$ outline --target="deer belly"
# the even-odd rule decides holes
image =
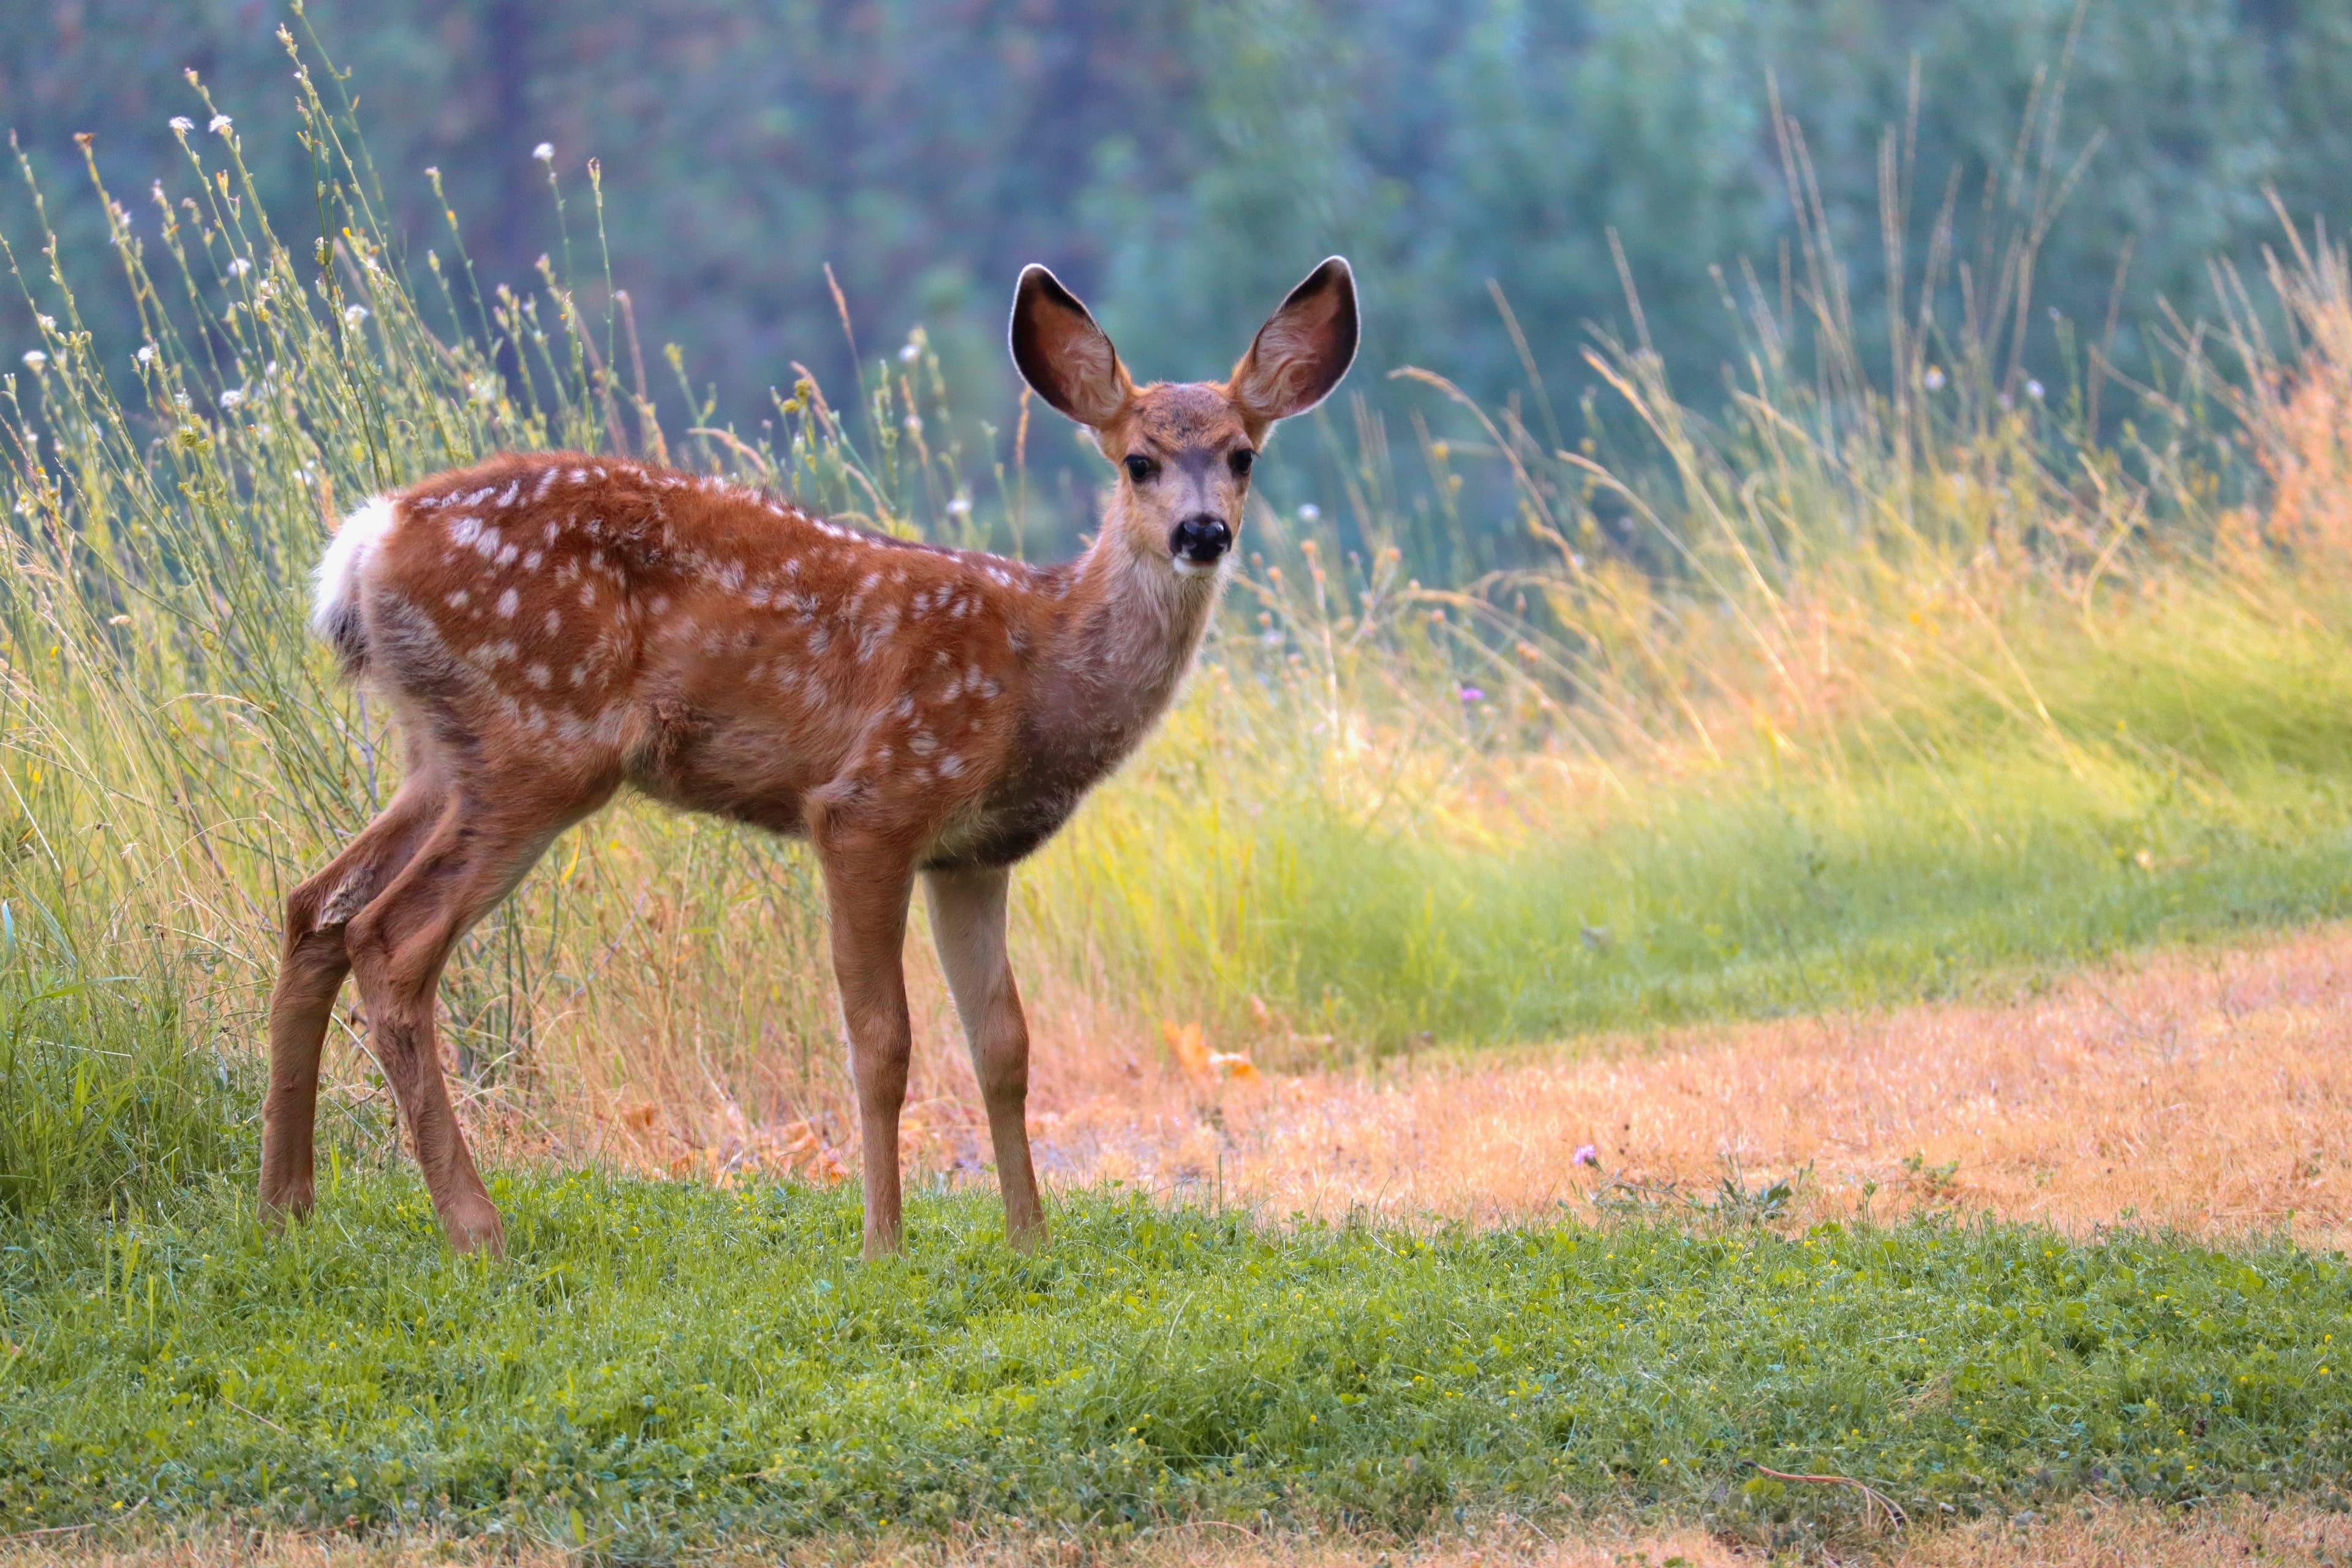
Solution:
[[[1081,796],[1056,793],[1003,802],[987,802],[962,819],[950,825],[923,860],[925,869],[971,869],[997,868],[1015,864],[1038,849],[1070,818]]]
[[[764,724],[728,723],[656,703],[629,750],[625,771],[630,784],[653,799],[679,809],[715,815],[782,834],[805,835],[804,796],[826,773],[802,739]]]

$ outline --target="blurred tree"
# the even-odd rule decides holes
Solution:
[[[1574,406],[1586,324],[1634,331],[1610,235],[1640,291],[1646,330],[1687,394],[1701,393],[1738,342],[1714,270],[1748,265],[1774,296],[1793,225],[1767,84],[1800,126],[1871,353],[1881,345],[1880,142],[1905,127],[1918,78],[1907,235],[1916,258],[1947,190],[1956,193],[1963,256],[2016,216],[1993,182],[2017,163],[2028,105],[2059,103],[2053,133],[2023,150],[2062,170],[2098,142],[2041,254],[2030,353],[2052,352],[2046,309],[2102,322],[2125,242],[2133,244],[2119,359],[2163,298],[2195,311],[2213,258],[2249,260],[2277,235],[2265,191],[2341,231],[2352,192],[2352,0],[423,0],[399,8],[321,0],[312,17],[350,77],[396,218],[417,249],[450,246],[424,169],[440,168],[483,280],[527,286],[560,238],[536,145],[551,142],[583,300],[602,291],[583,163],[601,162],[614,282],[631,291],[651,350],[673,338],[734,417],[755,420],[797,359],[841,393],[849,353],[823,271],[832,265],[869,368],[920,321],[987,417],[1005,418],[1014,387],[1001,361],[1002,311],[1017,267],[1042,258],[1097,303],[1139,374],[1218,374],[1283,288],[1332,249],[1357,259],[1370,302],[1366,369],[1419,360],[1493,398],[1523,380],[1486,285],[1507,291],[1560,408]],[[99,215],[80,199],[74,132],[95,131],[98,163],[128,205],[178,163],[166,119],[203,113],[179,73],[202,73],[284,215],[310,210],[275,29],[288,15],[263,0],[30,0],[0,11],[0,122],[15,127],[75,258],[102,255]],[[0,226],[31,266],[26,199],[0,192]],[[0,350],[26,331],[22,301],[0,300]],[[127,337],[104,290],[89,291],[101,332]]]

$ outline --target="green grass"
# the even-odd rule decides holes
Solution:
[[[0,1255],[8,1350],[0,1364],[0,1526],[96,1521],[142,1497],[150,1517],[514,1531],[650,1553],[731,1531],[916,1527],[988,1518],[1109,1528],[1198,1516],[1320,1520],[1412,1530],[1452,1509],[1655,1509],[1747,1527],[1850,1528],[1851,1497],[1762,1479],[1748,1465],[1868,1478],[1918,1518],[2033,1505],[2087,1488],[2158,1499],[2326,1491],[2352,1468],[2352,1268],[2281,1245],[2223,1250],[2128,1233],[2078,1246],[2035,1228],[1949,1222],[1809,1232],[1562,1227],[1413,1237],[1389,1227],[1280,1227],[1097,1193],[1066,1202],[1052,1250],[1025,1259],[1002,1247],[992,1199],[938,1195],[915,1205],[912,1256],[880,1267],[856,1263],[856,1207],[843,1194],[772,1188],[735,1193],[572,1173],[500,1183],[513,1253],[502,1267],[446,1256],[420,1191],[398,1176],[331,1180],[317,1220],[277,1242],[224,1201],[197,1201],[174,1223],[20,1231]]]
[[[2230,938],[2352,914],[2352,646],[2341,618],[2265,615],[2218,594],[2198,593],[2095,629],[2068,616],[2025,616],[2011,643],[2032,665],[2033,710],[2021,713],[1948,679],[1910,679],[1886,711],[1845,718],[1806,735],[1803,756],[1740,755],[1673,777],[1633,773],[1625,790],[1581,796],[1509,773],[1494,794],[1521,813],[1490,846],[1443,830],[1441,812],[1402,795],[1366,811],[1362,785],[1316,778],[1312,763],[1290,760],[1279,719],[1233,710],[1263,697],[1209,690],[1168,747],[1152,750],[1024,880],[1044,886],[1036,900],[1087,910],[1093,937],[1165,1009],[1208,1005],[1245,1033],[1244,995],[1256,995],[1343,1039],[1391,1048],[1422,1031],[1465,1043],[1530,1038],[1937,998],[2155,945]],[[1199,753],[1222,748],[1234,765],[1202,769]],[[1181,858],[1153,852],[1170,837],[1189,847]]]
[[[1421,1030],[1454,1041],[1544,1040],[1691,1022],[1874,1006],[1967,994],[2133,950],[2269,931],[2352,915],[2352,808],[2340,779],[2267,780],[2257,821],[2177,805],[2110,819],[2032,799],[1985,811],[1983,838],[1937,830],[1923,780],[1895,776],[1856,799],[1664,800],[1637,832],[1583,835],[1495,861],[1318,823],[1279,823],[1256,847],[1260,875],[1248,947],[1222,960],[1258,964],[1234,989],[1297,1004],[1350,1040],[1392,1049]]]
[[[253,1063],[249,1054],[189,1039],[176,986],[149,965],[140,973],[91,973],[65,930],[42,909],[0,899],[0,1213],[27,1215],[63,1205],[91,1212],[143,1208],[164,1200],[199,1174],[246,1167],[252,1156]],[[136,945],[126,943],[108,956],[128,957]]]

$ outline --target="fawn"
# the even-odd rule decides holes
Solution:
[[[1046,1235],[1025,1130],[1029,1036],[1005,948],[1009,868],[1051,836],[1168,708],[1213,615],[1256,455],[1273,426],[1327,397],[1352,363],[1360,333],[1353,276],[1336,256],[1311,271],[1266,321],[1225,383],[1135,384],[1087,309],[1040,265],[1021,274],[1008,334],[1017,370],[1045,403],[1087,428],[1118,473],[1096,539],[1077,561],[1048,566],[906,542],[820,519],[748,489],[641,463],[572,453],[503,455],[370,500],[343,521],[318,569],[314,627],[394,710],[407,748],[404,778],[381,816],[289,898],[274,995],[259,1197],[267,1215],[303,1215],[312,1206],[314,1110],[322,1040],[344,977],[355,973],[371,1038],[452,1247],[499,1250],[503,1229],[451,1111],[434,1035],[435,993],[453,944],[516,886],[553,839],[630,786],[661,802],[809,838],[821,867],[860,1118],[866,1255],[895,1251],[902,1235],[898,1136],[911,1047],[901,958],[911,889],[921,873],[940,957],[977,1068],[1012,1242],[1033,1247]]]

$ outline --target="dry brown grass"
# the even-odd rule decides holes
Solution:
[[[1111,1179],[1286,1212],[1428,1215],[1506,1223],[1583,1201],[1606,1175],[1704,1193],[1735,1162],[1750,1185],[1811,1167],[1801,1209],[1816,1214],[1942,1205],[2082,1229],[2133,1220],[2211,1235],[2283,1228],[2307,1245],[2343,1246],[2352,1230],[2352,933],[2333,928],[2237,950],[2174,952],[2075,976],[2015,1005],[1951,1005],[1697,1030],[1381,1069],[1203,1084],[1160,1060],[1113,1073],[1100,1053],[1043,1045],[1037,1131],[1046,1167],[1066,1183]],[[1599,1171],[1572,1163],[1583,1144],[1597,1147]]]
[[[2045,1222],[2076,1232],[2131,1220],[2215,1236],[2282,1228],[2306,1245],[2344,1246],[2352,1233],[2352,930],[2329,928],[2240,948],[2168,952],[2074,975],[2016,1003],[1932,1005],[1440,1058],[1372,1069],[1204,1079],[1180,1068],[1163,1040],[1137,1038],[1109,1008],[1066,993],[1038,1007],[1033,1128],[1049,1184],[1119,1181],[1170,1196],[1249,1205],[1275,1215],[1360,1211],[1505,1224],[1584,1205],[1606,1179],[1626,1179],[1705,1196],[1733,1163],[1751,1187],[1808,1169],[1797,1216],[1947,1207]],[[722,1181],[785,1174],[823,1180],[855,1161],[848,1117],[818,1113],[805,1125],[748,1114],[709,1079],[666,1070],[557,1133],[520,1122],[488,1127],[506,1156],[596,1157],[639,1170]],[[990,1183],[978,1098],[944,993],[925,964],[915,966],[919,1042],[906,1153],[919,1177]],[[1583,1144],[1596,1147],[1598,1169],[1572,1162]]]
[[[773,1543],[747,1542],[714,1556],[717,1563],[783,1561],[827,1568],[1018,1568],[1090,1565],[1110,1568],[1330,1568],[1379,1562],[1404,1568],[1659,1568],[1679,1558],[1687,1568],[1753,1568],[1772,1554],[1692,1529],[1642,1530],[1601,1524],[1572,1531],[1507,1522],[1408,1543],[1338,1535],[1257,1534],[1234,1526],[1203,1524],[1164,1531],[1138,1542],[1103,1548],[1058,1535],[885,1542],[843,1540],[801,1543],[782,1557]],[[2214,1568],[2236,1563],[2315,1568],[2352,1561],[2352,1515],[2241,1500],[2207,1510],[2183,1510],[2090,1502],[2071,1506],[2055,1518],[1980,1521],[1885,1542],[1874,1552],[1809,1554],[1815,1563],[1874,1562],[1893,1568]],[[324,1533],[224,1531],[115,1543],[52,1537],[0,1543],[0,1568],[576,1568],[580,1555],[553,1548],[427,1539],[371,1543]]]

